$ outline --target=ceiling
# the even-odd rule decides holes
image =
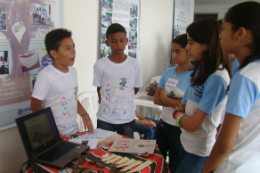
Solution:
[[[242,2],[249,1],[247,0],[193,0],[195,1],[195,5],[223,5],[227,4],[231,5],[236,4]],[[253,0],[259,2],[260,2],[260,0]]]

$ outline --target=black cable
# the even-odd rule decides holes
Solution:
[[[29,162],[27,161],[24,163],[22,163],[22,166],[20,170],[20,173],[23,173],[23,169],[24,165],[25,165]]]

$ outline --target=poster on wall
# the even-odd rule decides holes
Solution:
[[[128,46],[126,46],[124,53],[132,57],[136,58],[138,57],[139,47],[138,45],[139,41],[139,25],[140,19],[139,10],[140,4],[139,0],[101,0],[101,35],[100,56],[101,58],[104,57],[111,55],[111,49],[105,44],[106,36],[106,31],[109,26],[113,23],[118,23],[125,27],[127,34],[128,42]]]
[[[182,34],[186,33],[186,30],[187,26],[193,21],[190,21],[190,1],[188,0],[174,0],[174,23],[173,34],[173,38],[174,38]]]
[[[31,95],[35,82],[38,71],[51,62],[51,60],[45,48],[44,41],[45,36],[51,29],[62,27],[62,0],[0,0],[0,130],[2,130],[15,125],[15,119],[31,112],[30,107],[30,103]]]

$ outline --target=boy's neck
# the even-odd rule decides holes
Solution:
[[[113,54],[112,52],[112,55],[108,56],[109,60],[110,60],[115,63],[121,63],[125,61],[127,57],[127,55],[123,54],[118,54],[120,55],[116,54]]]
[[[58,70],[64,73],[67,73],[69,70],[68,66],[64,66],[59,64],[57,64],[54,62],[52,62],[52,65]]]

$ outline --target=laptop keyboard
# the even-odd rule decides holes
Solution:
[[[46,152],[36,158],[37,159],[44,160],[42,161],[52,162],[54,161],[61,156],[76,146],[77,144],[72,143],[63,141],[62,142],[52,148]]]

